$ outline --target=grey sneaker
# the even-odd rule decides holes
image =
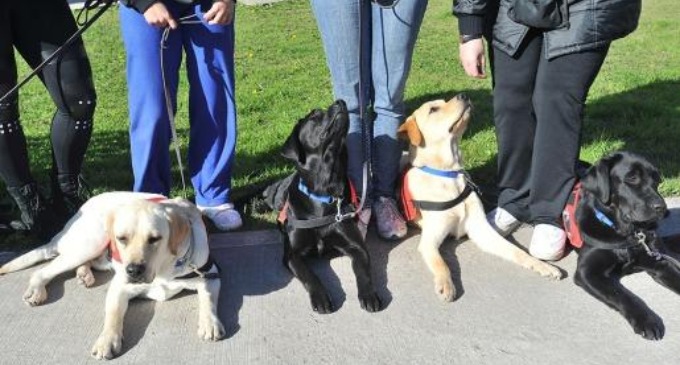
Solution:
[[[487,214],[487,220],[490,224],[501,236],[505,237],[511,234],[521,226],[522,222],[517,219],[504,209],[499,207],[498,207]]]
[[[378,234],[382,239],[391,240],[402,239],[407,233],[407,227],[405,219],[402,216],[397,207],[396,201],[392,198],[386,197],[380,197],[373,203],[373,208],[377,225]]]
[[[240,215],[232,203],[227,203],[214,207],[197,206],[200,211],[211,220],[220,231],[227,231],[234,230],[241,227],[243,223]]]

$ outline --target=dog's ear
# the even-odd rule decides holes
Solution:
[[[168,247],[172,255],[176,256],[179,250],[181,243],[184,242],[189,233],[191,229],[188,219],[176,209],[168,209],[167,212],[169,219],[170,235],[168,239]]]
[[[292,132],[284,143],[282,149],[281,155],[285,158],[296,162],[303,165],[306,157],[301,143],[299,139],[299,134],[301,127],[302,123],[298,122],[295,126]]]
[[[596,165],[590,167],[581,181],[584,189],[594,194],[596,198],[606,205],[609,204],[610,198],[610,171],[613,161],[609,156],[598,161]]]
[[[403,124],[399,127],[398,132],[399,137],[406,139],[414,146],[422,146],[422,135],[418,127],[415,116],[411,115],[406,120]]]
[[[107,237],[109,238],[110,244],[115,244],[115,235],[113,231],[113,228],[115,220],[115,212],[111,211],[106,218],[105,227]]]

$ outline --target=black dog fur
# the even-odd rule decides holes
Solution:
[[[588,170],[582,181],[581,201],[576,208],[575,218],[583,239],[583,245],[578,251],[578,259],[574,281],[591,295],[623,315],[636,333],[649,340],[658,340],[663,337],[665,329],[662,320],[636,296],[619,282],[622,277],[634,273],[644,271],[656,281],[680,295],[680,268],[676,256],[667,250],[662,240],[654,233],[658,223],[667,213],[667,206],[657,190],[660,182],[660,174],[652,164],[640,156],[626,152],[618,152],[603,158]],[[596,208],[613,222],[611,227],[596,216]],[[651,254],[644,248],[645,243],[650,248]]]
[[[349,124],[347,109],[344,101],[337,101],[326,110],[313,110],[304,118],[298,121],[283,147],[282,155],[295,163],[297,172],[283,186],[287,185],[288,217],[293,217],[298,220],[307,220],[337,214],[336,203],[325,203],[312,199],[297,187],[301,179],[310,191],[317,196],[341,197],[348,205],[350,201],[350,193],[346,175],[347,157],[345,141]],[[350,257],[357,282],[359,301],[363,309],[372,312],[382,310],[382,303],[375,290],[372,282],[369,256],[356,222],[352,219],[345,220],[314,228],[304,229],[294,226],[289,219],[280,226],[284,244],[284,263],[303,284],[309,294],[313,310],[320,313],[329,313],[333,311],[333,306],[326,289],[304,260],[306,256],[338,252]]]

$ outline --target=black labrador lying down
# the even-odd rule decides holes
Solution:
[[[280,226],[284,243],[284,263],[303,284],[310,296],[312,308],[318,313],[329,313],[334,310],[326,289],[304,260],[306,256],[338,252],[350,257],[357,282],[359,299],[362,308],[370,312],[380,311],[382,305],[372,283],[369,256],[356,222],[352,219],[353,209],[350,205],[350,191],[346,173],[347,159],[345,142],[349,124],[347,109],[344,101],[337,101],[325,111],[314,110],[296,124],[291,134],[284,144],[282,155],[295,163],[296,171],[287,188],[287,205],[283,208],[287,215],[286,219]]]
[[[655,232],[657,224],[667,213],[667,206],[657,190],[660,180],[659,172],[650,162],[633,153],[621,152],[606,156],[589,169],[583,179],[580,198],[577,202],[574,216],[583,242],[582,247],[577,250],[579,255],[574,279],[576,283],[593,296],[623,315],[637,333],[646,339],[657,340],[664,336],[663,322],[642,301],[619,282],[622,277],[643,270],[659,283],[680,295],[680,261],[669,252]]]

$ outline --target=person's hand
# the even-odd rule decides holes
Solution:
[[[172,29],[176,29],[178,25],[177,23],[163,3],[159,1],[157,1],[150,6],[144,13],[143,15],[148,24],[156,27],[163,28],[168,27],[168,26]]]
[[[233,18],[234,10],[234,2],[231,0],[218,0],[213,3],[209,11],[205,13],[203,18],[211,25],[226,25],[232,22]]]
[[[485,69],[486,65],[484,43],[482,37],[477,39],[474,39],[459,45],[459,55],[461,63],[467,75],[477,78],[486,78],[486,73]]]

